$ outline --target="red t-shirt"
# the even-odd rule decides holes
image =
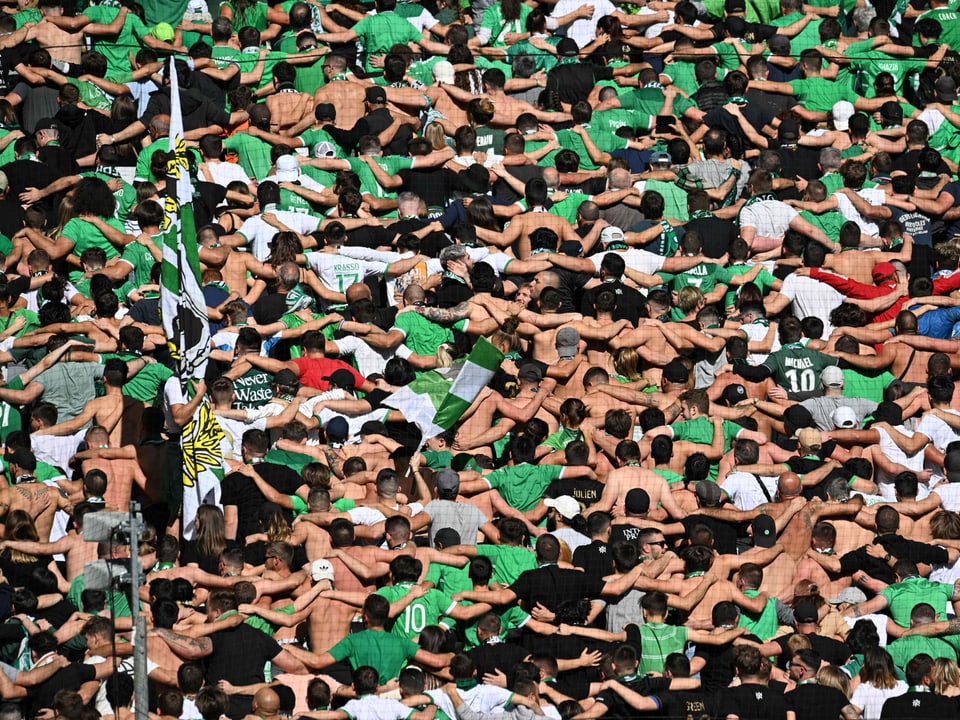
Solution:
[[[365,377],[360,374],[352,367],[342,360],[329,358],[315,358],[301,357],[293,359],[299,369],[301,384],[324,391],[329,390],[329,382],[323,378],[328,377],[338,370],[343,369],[349,371],[354,377],[357,388],[365,382]]]

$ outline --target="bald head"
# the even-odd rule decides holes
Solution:
[[[556,272],[550,271],[541,271],[535,276],[531,286],[531,295],[534,299],[538,299],[541,291],[547,287],[560,288],[560,279]]]
[[[617,168],[609,172],[609,184],[611,190],[621,190],[629,188],[631,185],[631,175],[628,169],[621,168]]]
[[[170,124],[170,115],[161,114],[153,117],[149,123],[148,132],[153,136],[160,136],[169,134]]]
[[[411,285],[404,291],[403,298],[406,305],[411,305],[424,302],[425,298],[425,294],[423,288],[418,285]]]
[[[372,293],[368,285],[359,282],[349,285],[345,292],[346,299],[348,304],[353,303],[361,299],[372,300]]]
[[[273,690],[269,688],[263,688],[256,693],[254,700],[254,704],[258,713],[262,715],[274,715],[278,713],[280,705],[280,699],[277,693]]]
[[[555,188],[559,187],[560,179],[559,171],[554,167],[548,167],[543,170],[542,178],[543,178],[549,188]]]
[[[802,483],[800,478],[797,474],[790,472],[782,474],[778,482],[778,489],[781,499],[795,497],[799,495],[802,487]]]

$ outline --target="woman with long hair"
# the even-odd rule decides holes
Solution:
[[[932,685],[931,688],[934,693],[948,697],[955,697],[960,696],[960,669],[955,661],[951,659],[941,657],[935,659],[931,674]]]
[[[858,676],[860,682],[849,700],[861,713],[864,720],[874,720],[880,717],[883,705],[887,699],[904,694],[908,689],[907,683],[898,679],[892,658],[886,650],[878,647],[865,648],[863,665]]]
[[[222,552],[230,547],[238,547],[237,542],[227,540],[224,513],[217,505],[202,505],[197,509],[196,522],[196,534],[194,540],[184,542],[181,549],[181,562],[185,565],[197,567],[209,573],[219,574],[219,563]]]
[[[51,562],[51,558],[47,556],[39,556],[6,547],[0,554],[0,569],[7,581],[14,587],[23,587],[27,585],[34,570],[41,567],[47,567]],[[4,528],[4,540],[39,542],[40,538],[32,516],[27,512],[20,509],[8,512]]]

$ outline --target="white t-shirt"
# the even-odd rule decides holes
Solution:
[[[225,187],[231,182],[238,181],[246,183],[250,183],[250,178],[237,163],[227,162],[207,162],[206,168],[213,183]],[[200,172],[205,177],[206,173]]]
[[[648,274],[654,274],[662,269],[665,259],[663,256],[647,251],[634,248],[630,248],[625,251],[606,251],[593,255],[589,258],[595,267],[595,272],[599,273],[603,257],[610,252],[617,252],[622,256],[626,265],[640,272]]]
[[[871,684],[863,682],[859,684],[850,699],[851,703],[861,709],[863,719],[868,720],[874,720],[880,717],[883,706],[887,699],[905,694],[909,686],[901,680],[897,680],[896,685],[889,689],[882,689],[875,687]]]
[[[778,200],[764,200],[745,207],[740,211],[740,227],[754,227],[758,236],[768,238],[783,238],[788,229],[791,222],[798,214],[794,208]]]
[[[355,360],[358,371],[365,376],[383,373],[387,362],[394,357],[405,359],[409,358],[414,353],[408,347],[402,344],[396,348],[388,349],[381,349],[373,348],[360,338],[355,336],[345,336],[334,341],[339,349],[339,357],[346,357],[352,356]]]
[[[266,418],[260,418],[244,421],[227,418],[215,413],[219,425],[223,432],[223,438],[221,444],[224,468],[228,467],[226,461],[229,459],[237,461],[242,460],[241,446],[243,433],[252,429],[266,431]]]
[[[756,476],[749,473],[737,471],[731,473],[720,483],[720,487],[731,499],[738,509],[745,511],[751,510],[769,501],[768,497],[773,499],[777,490],[777,477],[770,477]],[[761,481],[769,494],[765,495],[760,486]]]
[[[269,245],[278,230],[263,220],[262,215],[257,215],[246,219],[237,232],[249,241],[252,254],[260,261],[266,261],[270,253]],[[308,214],[279,210],[273,206],[264,212],[269,212],[275,215],[282,224],[298,233],[307,234],[317,231],[321,219]]]
[[[397,700],[373,695],[368,695],[360,698],[350,700],[342,708],[352,720],[404,720],[412,714],[413,710]]]
[[[389,267],[389,263],[354,259],[342,254],[326,253],[312,253],[307,256],[309,264],[324,285],[336,292],[343,293],[351,285],[362,281],[367,277],[385,274]]]
[[[794,316],[801,320],[807,317],[818,317],[824,322],[824,329],[821,339],[828,340],[834,328],[829,321],[829,314],[844,301],[844,296],[833,287],[812,278],[799,276],[791,273],[783,281],[780,293],[789,298],[792,302]]]
[[[856,208],[847,196],[841,192],[834,192],[833,197],[838,201],[838,209],[843,216],[849,221],[854,222],[858,225],[863,233],[874,236],[879,235],[879,228],[876,223],[866,220]],[[875,202],[875,196],[874,191],[862,190],[857,193],[871,204],[883,204],[883,191],[880,191],[880,203]]]

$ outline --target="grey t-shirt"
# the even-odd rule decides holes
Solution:
[[[450,528],[458,532],[462,543],[470,545],[476,544],[477,534],[480,527],[488,522],[488,518],[477,508],[471,504],[437,499],[428,503],[424,509],[431,519],[429,534],[430,544],[433,545],[436,532],[444,528]]]
[[[104,366],[98,363],[78,362],[60,362],[38,375],[34,381],[43,386],[43,401],[53,403],[58,408],[58,423],[72,419],[80,414],[85,404],[96,396],[94,382],[103,376]]]
[[[863,398],[836,396],[823,396],[805,400],[799,403],[810,412],[818,428],[822,431],[830,431],[835,429],[833,422],[832,415],[836,409],[843,406],[850,407],[855,413],[859,424],[876,409],[877,403]]]

